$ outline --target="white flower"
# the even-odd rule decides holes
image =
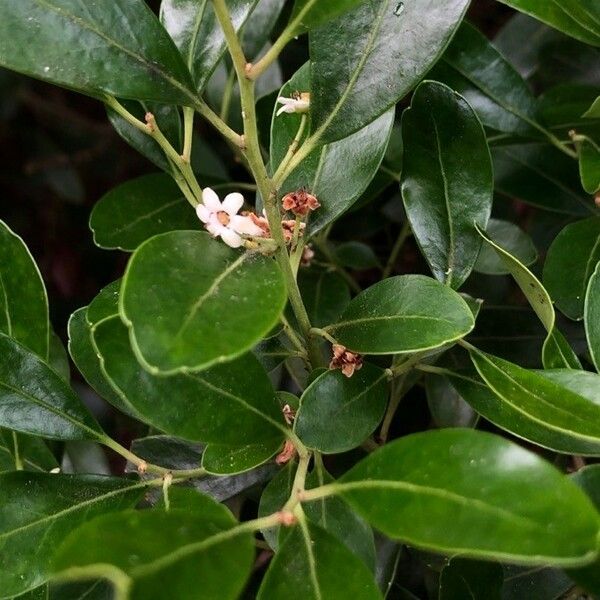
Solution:
[[[293,93],[292,98],[280,97],[276,101],[283,105],[277,112],[276,117],[284,113],[304,113],[308,112],[310,105],[310,93],[302,92],[304,93]]]
[[[240,234],[252,236],[260,236],[264,232],[254,223],[250,217],[237,214],[243,205],[244,199],[241,193],[232,193],[227,195],[221,203],[218,196],[211,188],[204,188],[203,193],[203,203],[197,206],[196,211],[199,219],[204,223],[207,230],[215,237],[220,237],[230,247],[237,248],[243,245],[244,241]]]

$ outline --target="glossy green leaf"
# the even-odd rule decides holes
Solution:
[[[448,563],[441,572],[439,588],[439,600],[463,600],[467,597],[471,600],[500,600],[504,577],[502,566],[498,563],[475,561],[454,556]]]
[[[390,537],[401,539],[410,545],[448,555],[459,553],[472,558],[498,559],[525,564],[577,565],[593,561],[597,553],[596,540],[599,528],[598,515],[587,497],[567,478],[539,457],[500,437],[477,431],[458,429],[445,429],[411,435],[389,444],[368,456],[328,489],[342,496],[374,526]]]
[[[218,365],[201,373],[182,373],[169,376],[154,375],[143,369],[136,359],[129,343],[126,326],[115,316],[98,324],[93,333],[95,344],[99,352],[102,370],[114,389],[152,425],[163,431],[186,439],[210,443],[242,446],[275,438],[281,440],[283,432],[283,418],[267,374],[253,355],[249,354],[223,365]]]
[[[59,440],[86,439],[102,439],[104,434],[96,421],[64,380],[51,369],[45,362],[12,339],[0,334],[0,408],[0,426],[22,432]]]
[[[251,532],[235,531],[235,520],[226,508],[208,498],[197,495],[193,509],[172,508],[169,512],[161,510],[136,511],[132,510],[102,516],[85,524],[67,538],[58,550],[52,565],[54,572],[63,578],[78,580],[101,576],[106,578],[130,600],[162,600],[168,597],[184,600],[202,598],[218,600],[237,599],[249,575],[254,557],[253,540]]]
[[[485,234],[478,228],[480,234],[488,245],[494,250],[506,268],[511,274],[534,310],[548,334],[544,344],[542,356],[546,368],[572,368],[577,369],[581,367],[577,357],[565,339],[555,325],[556,317],[551,298],[542,284],[533,273],[529,270],[515,257]]]
[[[324,146],[320,144],[281,185],[281,195],[305,187],[318,198],[321,207],[311,215],[308,225],[310,232],[314,234],[333,221],[352,206],[360,197],[376,174],[383,159],[393,126],[395,110],[391,109],[385,112],[372,123],[352,135]],[[302,116],[298,114],[284,114],[277,116],[278,104],[273,115],[271,129],[271,170],[275,172],[287,153],[289,148],[298,132]],[[306,63],[282,88],[279,96],[290,97],[295,92],[302,92],[310,90],[310,64]],[[304,138],[310,133],[307,128]]]
[[[503,600],[521,600],[526,597],[530,600],[546,600],[550,598],[560,598],[573,587],[573,581],[560,569],[542,566],[536,567],[524,567],[513,565],[504,565],[505,579],[502,591]]]
[[[410,353],[433,349],[463,337],[473,329],[474,323],[473,315],[465,301],[453,290],[430,278],[420,275],[406,275],[387,279],[376,284],[354,298],[337,323],[326,328],[329,333],[342,344],[353,351],[366,354],[391,354]]]
[[[323,2],[320,0],[295,0],[289,26],[297,33],[311,29],[326,23],[360,4],[364,0],[335,0],[327,2]]]
[[[242,30],[242,35],[243,47],[246,55],[250,60],[255,61],[268,43],[272,32],[280,16],[286,2],[286,0],[258,0],[256,6],[248,18]]]
[[[131,344],[139,361],[151,372],[170,373],[201,370],[217,363],[233,359],[250,349],[275,325],[286,301],[285,285],[281,272],[273,259],[235,251],[203,232],[179,231],[156,236],[142,244],[131,257],[123,281],[120,299],[120,314],[130,329]]]
[[[586,335],[588,343],[590,354],[598,372],[600,372],[600,261],[596,266],[595,270],[589,281],[585,299],[584,315]]]
[[[286,539],[272,561],[266,574],[258,594],[258,600],[289,600],[291,589],[294,597],[308,600],[339,599],[354,597],[366,600],[376,600],[382,597],[371,574],[365,564],[333,536],[311,522],[295,526]]]
[[[71,315],[68,326],[69,336],[69,349],[70,355],[77,368],[87,382],[99,395],[121,411],[137,418],[141,418],[132,406],[121,398],[104,375],[102,371],[99,357],[93,343],[92,334],[92,327],[86,319],[87,307],[80,309]]]
[[[199,228],[199,222],[195,213],[171,177],[165,174],[152,174],[143,176],[120,185],[109,192],[95,205],[90,217],[90,227],[94,235],[94,242],[100,247],[107,249],[118,249],[132,252],[142,243],[155,235],[175,230],[190,230]]]
[[[52,556],[57,546],[67,534],[89,519],[101,514],[133,506],[141,496],[145,485],[121,479],[88,475],[81,476],[54,474],[30,473],[22,471],[0,475],[0,561],[3,567],[0,571],[0,597],[7,598],[29,590],[42,584],[49,578]]]
[[[54,456],[44,441],[40,438],[4,429],[0,429],[0,472],[13,471],[22,468],[28,471],[36,471],[47,472],[57,467],[58,464]]]
[[[294,424],[295,431],[305,445],[325,453],[341,453],[357,447],[374,432],[384,415],[388,399],[388,383],[386,373],[379,368],[367,363],[350,378],[345,377],[340,370],[331,370],[318,377],[305,391],[301,399],[301,405]]]
[[[340,265],[347,267],[353,270],[363,270],[380,267],[380,262],[372,248],[366,244],[354,241],[349,241],[338,245],[335,249],[335,257]]]
[[[531,238],[518,226],[510,222],[497,219],[490,219],[486,232],[489,237],[515,257],[524,265],[528,266],[536,262],[538,254]],[[495,275],[508,274],[510,273],[496,252],[486,244],[482,246],[474,267],[475,271],[486,274]]]
[[[586,138],[581,144],[579,151],[579,166],[582,185],[585,191],[590,194],[594,194],[600,190],[600,147],[590,139]]]
[[[600,217],[593,217],[567,225],[554,240],[548,251],[543,272],[543,281],[557,307],[569,318],[579,320],[583,318],[585,297],[587,286],[596,264],[600,261]]]
[[[182,55],[192,75],[196,89],[201,93],[227,47],[225,37],[219,23],[210,0],[162,0],[160,14],[162,23],[174,41]],[[236,30],[240,29],[257,3],[257,0],[228,0],[227,5],[233,25]]]
[[[442,59],[434,68],[431,74],[431,78],[444,82],[463,96],[477,113],[484,125],[500,132],[508,133],[524,136],[540,137],[536,122],[536,101],[528,85],[514,68],[490,42],[483,34],[467,23],[462,23]]]
[[[425,381],[425,387],[427,395],[427,402],[434,422],[436,426],[441,428],[450,427],[474,427],[479,419],[478,415],[462,396],[457,389],[450,384],[447,378],[439,375],[427,374]]]
[[[582,192],[576,162],[556,149],[545,145],[530,144],[528,145],[513,145],[494,148],[492,153],[494,165],[495,183],[496,192],[510,199],[517,199],[546,210],[578,216],[589,216],[596,212],[591,199]]]
[[[538,372],[528,370],[488,354],[473,352],[472,359],[485,383],[475,376],[459,374],[449,375],[450,383],[478,413],[499,427],[517,436],[554,451],[571,454],[597,455],[600,450],[600,440],[597,429],[597,420],[600,413],[600,397],[597,390],[592,389],[600,384],[599,376],[587,372],[564,369]],[[587,425],[585,416],[595,415],[596,423],[591,422]]]
[[[176,104],[193,105],[194,99],[191,77],[175,46],[147,5],[143,1],[115,0],[109,3],[82,3],[77,0],[22,0],[16,3],[9,0],[2,0],[3,17],[0,30],[0,65],[49,82],[96,96],[108,94],[120,97]]]
[[[412,98],[411,107],[402,114],[402,129],[405,153],[404,157],[401,188],[405,207],[414,235],[435,277],[455,289],[459,288],[469,275],[475,263],[482,244],[474,225],[475,222],[485,229],[491,212],[493,189],[493,177],[490,155],[484,131],[474,111],[462,97],[443,84],[428,81],[419,85]]]
[[[202,457],[202,466],[210,473],[216,475],[233,475],[251,470],[267,462],[283,449],[284,437],[281,433],[279,436],[264,441],[264,442],[242,446],[231,446],[220,444],[211,444],[206,447]]]
[[[68,384],[70,380],[70,366],[67,351],[60,338],[52,329],[50,332],[48,364],[53,368],[55,372],[61,376]]]
[[[583,116],[585,118],[591,118],[595,119],[600,118],[600,95],[592,104],[588,110],[587,110]]]
[[[311,269],[307,271],[300,271],[298,281],[304,302],[312,325],[316,327],[322,327],[328,325],[337,320],[343,311],[350,302],[351,298],[349,287],[343,278],[338,273],[325,271],[316,271]]]
[[[312,126],[322,142],[327,143],[344,138],[369,124],[404,97],[425,74],[442,53],[460,22],[468,5],[468,0],[449,0],[442,5],[434,0],[400,3],[396,0],[383,0],[378,3],[364,2],[355,9],[313,31],[310,38],[311,74],[312,87],[311,106]]]
[[[139,130],[111,108],[106,105],[107,117],[116,131],[125,141],[159,168],[168,173],[172,172],[172,167],[161,147],[154,138]],[[175,148],[181,148],[182,128],[181,118],[177,107],[152,103],[129,101],[122,101],[123,106],[139,120],[143,122],[146,113],[152,112],[161,131]]]
[[[499,0],[502,2],[522,12],[526,13],[566,34],[579,40],[595,46],[600,46],[600,8],[591,0],[563,0],[559,3],[554,1],[544,2],[537,0]]]
[[[50,329],[49,324],[47,294],[38,267],[22,239],[13,232],[4,222],[0,221],[0,331],[13,338],[43,358],[48,358]]]

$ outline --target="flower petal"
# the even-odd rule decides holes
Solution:
[[[238,215],[233,215],[231,219],[229,227],[239,234],[243,234],[253,236],[263,236],[263,230],[254,223],[250,217]]]
[[[203,204],[212,212],[218,212],[222,210],[222,206],[218,196],[211,188],[206,187],[203,191],[202,198],[203,196]]]
[[[224,227],[220,234],[221,238],[227,245],[233,248],[237,248],[242,246],[243,242],[242,238],[234,231],[231,229]]]
[[[231,193],[226,196],[222,203],[222,209],[231,216],[235,216],[244,204],[244,198],[242,194],[238,193]]]
[[[208,223],[210,219],[210,215],[212,214],[208,208],[203,204],[198,204],[196,208],[196,212],[199,219],[204,223]]]

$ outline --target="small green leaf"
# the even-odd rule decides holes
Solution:
[[[597,553],[598,515],[590,501],[569,479],[539,457],[502,438],[483,432],[459,429],[444,429],[411,435],[391,443],[371,454],[330,487],[331,492],[342,496],[374,526],[390,537],[401,539],[410,545],[448,555],[460,553],[477,559],[496,559],[525,564],[581,565],[593,561]]]
[[[4,429],[0,429],[0,472],[14,471],[21,467],[28,471],[34,471],[47,472],[59,466],[56,459],[44,441],[40,438]]]
[[[62,377],[65,382],[70,383],[70,366],[67,352],[60,338],[52,329],[50,332],[48,364],[52,367],[54,371]]]
[[[543,22],[576,39],[595,46],[600,46],[600,9],[593,1],[569,0],[563,0],[559,3],[553,1],[547,2],[541,2],[537,0],[499,0],[502,2]]]
[[[285,194],[305,187],[318,198],[321,207],[311,215],[308,225],[311,234],[318,232],[350,208],[360,197],[376,174],[382,162],[393,126],[395,110],[391,108],[373,122],[359,131],[340,140],[324,146],[320,144],[290,175],[281,185],[281,193]],[[298,132],[302,115],[294,114],[284,114],[277,116],[278,104],[273,114],[271,129],[271,170],[275,172],[287,153],[289,148]],[[293,96],[294,92],[310,91],[310,64],[306,63],[282,88],[279,96],[288,97]],[[308,127],[304,137],[308,135],[310,127]]]
[[[469,275],[477,259],[482,243],[473,223],[485,228],[490,216],[493,192],[493,179],[491,159],[484,131],[474,111],[462,97],[443,84],[427,81],[420,84],[413,96],[410,108],[403,113],[402,126],[405,153],[404,157],[401,188],[405,207],[414,235],[435,277],[455,289],[459,288]]]
[[[388,399],[387,375],[382,369],[366,363],[361,370],[355,372],[351,378],[345,377],[340,370],[331,370],[318,377],[306,390],[302,396],[300,409],[296,417],[294,428],[296,433],[307,446],[325,453],[341,453],[357,447],[374,432],[384,415]]]
[[[297,33],[303,32],[328,22],[360,4],[364,0],[336,0],[328,2],[322,2],[322,0],[295,0],[294,6],[290,20],[290,27]]]
[[[594,217],[568,224],[554,240],[549,248],[544,266],[543,281],[557,307],[571,319],[580,320],[584,317],[585,294],[589,280],[595,266],[600,260],[600,217]]]
[[[291,589],[295,597],[305,600],[319,600],[323,599],[340,600],[350,597],[355,597],[364,600],[380,600],[382,597],[371,574],[365,564],[333,536],[312,523],[301,523],[292,530],[270,564],[257,596],[258,600],[289,600]]]
[[[582,186],[587,193],[594,194],[600,190],[600,149],[597,144],[587,137],[581,144],[579,150],[579,163],[580,175]]]
[[[600,118],[600,96],[595,99],[595,100],[590,107],[583,116],[585,118],[596,119]]]
[[[50,331],[47,294],[38,267],[22,239],[13,232],[4,222],[0,221],[0,332],[7,334],[43,358],[48,359]]]
[[[585,299],[585,303],[584,316],[586,333],[590,354],[598,372],[600,372],[600,261],[596,266],[595,270],[589,281]]]
[[[87,475],[73,475],[14,472],[0,475],[0,562],[2,566],[0,573],[0,590],[3,598],[17,595],[42,584],[49,578],[51,560],[57,545],[64,540],[65,536],[81,524],[98,515],[132,506],[140,499],[145,485],[121,479]]]
[[[266,373],[254,356],[249,354],[223,365],[218,365],[201,373],[181,373],[168,376],[154,375],[143,369],[136,359],[130,345],[126,329],[118,315],[97,324],[93,333],[94,341],[99,353],[103,373],[116,391],[151,424],[161,430],[186,439],[210,443],[238,446],[263,442],[274,438],[281,440],[284,429],[283,418],[275,397],[274,391]]]
[[[281,433],[278,437],[272,438],[259,443],[242,446],[232,446],[220,444],[211,444],[206,447],[202,457],[202,466],[210,473],[216,475],[233,475],[251,470],[263,464],[272,458],[277,453],[282,450],[284,437]]]
[[[338,273],[325,271],[316,271],[311,269],[307,271],[300,271],[298,281],[304,302],[312,325],[316,327],[322,327],[328,325],[337,320],[343,311],[349,305],[351,298],[350,291],[346,282]]]
[[[82,3],[77,0],[22,0],[18,2],[3,2],[3,16],[0,28],[0,66],[95,96],[100,96],[104,93],[121,97],[174,104],[193,105],[195,101],[191,77],[175,46],[144,1],[115,0],[109,3]]]
[[[311,106],[312,127],[324,144],[344,138],[366,126],[403,98],[426,73],[444,50],[459,24],[468,5],[468,0],[449,0],[442,5],[434,0],[400,3],[396,0],[383,0],[379,2],[363,2],[355,9],[311,32],[310,39],[311,74],[312,87]]]
[[[281,272],[273,259],[234,251],[203,232],[179,231],[155,236],[138,247],[129,262],[123,281],[120,299],[120,314],[130,329],[131,343],[138,359],[150,372],[167,374],[205,369],[214,364],[230,360],[251,349],[277,322],[286,301],[285,285]]]
[[[528,266],[536,262],[538,254],[531,238],[519,227],[511,222],[495,219],[490,219],[486,232],[491,239],[504,248],[524,265]],[[482,246],[474,268],[478,272],[493,275],[501,275],[510,273],[496,252],[487,244]]]
[[[105,437],[102,429],[64,380],[38,357],[9,337],[0,334],[0,408],[0,426],[19,431],[53,439],[65,440],[92,439],[101,440]]]
[[[353,270],[363,270],[380,267],[380,262],[372,248],[366,244],[354,241],[350,241],[338,245],[335,249],[335,257],[340,265],[344,266]]]
[[[451,427],[475,427],[479,418],[477,414],[461,394],[451,385],[446,377],[431,374],[427,374],[425,381],[425,387],[427,395],[427,401],[435,425],[440,428]]]
[[[234,528],[236,523],[227,509],[208,498],[197,495],[193,506],[185,509],[173,508],[168,512],[162,510],[128,511],[101,516],[85,524],[70,535],[59,548],[52,564],[54,573],[73,581],[101,576],[112,582],[117,589],[125,590],[129,600],[163,600],[167,598],[194,600],[200,596],[209,600],[234,600],[238,598],[250,573],[254,556],[253,538],[250,532]]]
[[[548,334],[542,352],[543,361],[546,368],[567,368],[580,369],[581,365],[577,357],[565,339],[555,325],[556,316],[550,296],[537,277],[516,258],[484,233],[477,227],[478,231],[485,241],[497,254],[501,262],[511,274],[541,321]]]
[[[120,185],[101,198],[99,202],[95,205],[90,217],[90,227],[94,234],[94,241],[100,248],[133,251],[142,243],[155,235],[175,230],[190,230],[200,227],[195,213],[171,177],[165,174],[153,174],[143,176]]]
[[[171,35],[192,75],[196,91],[202,92],[227,47],[225,37],[215,14],[212,3],[208,1],[188,0],[163,0],[161,4],[160,18],[167,32]],[[228,0],[227,5],[234,28],[238,31],[244,24],[251,12],[257,4],[257,0]]]
[[[412,353],[436,348],[459,339],[468,334],[474,327],[473,315],[465,301],[450,288],[430,278],[420,275],[406,275],[387,279],[376,284],[354,298],[337,323],[325,329],[342,344],[353,351],[365,354],[391,354]]]
[[[467,597],[471,600],[501,600],[501,593],[504,580],[504,574],[502,566],[498,563],[475,561],[454,556],[448,563],[441,572],[439,588],[439,600],[463,600]]]
[[[528,85],[514,68],[482,33],[467,23],[463,21],[441,60],[434,68],[430,77],[445,83],[462,95],[474,109],[485,126],[501,132],[530,137],[544,137],[536,128],[536,101]]]

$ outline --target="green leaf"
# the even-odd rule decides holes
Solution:
[[[200,94],[206,85],[227,47],[225,37],[219,23],[210,0],[162,0],[160,15],[163,25],[174,41],[184,59],[193,78],[195,88]],[[228,0],[227,4],[233,25],[237,32],[241,28],[256,5],[258,0]]]
[[[0,363],[0,426],[22,432],[60,440],[93,439],[104,440],[104,433],[98,424],[64,380],[38,357],[9,337],[0,333],[0,355],[3,359]]]
[[[357,132],[336,142],[325,145],[320,144],[290,175],[281,185],[281,194],[285,194],[305,187],[318,198],[321,207],[311,215],[308,225],[311,234],[318,232],[350,208],[360,197],[376,174],[382,162],[390,137],[393,125],[395,110],[391,108],[374,121]],[[271,128],[271,169],[274,173],[285,157],[291,144],[298,133],[301,121],[301,114],[284,114],[277,116],[278,104],[273,114]],[[289,97],[296,92],[310,91],[310,64],[306,63],[281,89],[280,96]],[[306,130],[303,140],[310,133]]]
[[[546,567],[524,567],[512,565],[504,565],[505,579],[503,589],[503,600],[521,600],[526,597],[530,600],[546,600],[550,598],[560,598],[573,588],[573,582],[561,569]]]
[[[280,434],[279,436],[260,443],[241,446],[232,446],[220,444],[209,444],[202,455],[202,466],[210,473],[216,475],[233,475],[246,472],[259,466],[270,460],[276,454],[281,451],[283,446],[284,436]]]
[[[531,238],[518,226],[510,222],[497,219],[490,219],[486,232],[491,239],[504,248],[512,255],[516,257],[523,265],[528,266],[537,261],[538,254]],[[482,246],[474,268],[478,272],[493,275],[501,275],[510,273],[496,252],[487,244]]]
[[[512,200],[517,199],[542,209],[571,215],[588,217],[596,212],[591,199],[582,192],[576,163],[555,148],[536,144],[530,144],[493,148],[493,156],[496,192]]]
[[[584,113],[583,117],[593,119],[600,119],[600,95],[592,104],[588,110]]]
[[[181,373],[168,376],[155,375],[144,370],[137,360],[130,346],[126,328],[118,317],[114,316],[98,324],[93,333],[94,341],[99,353],[103,373],[116,391],[143,416],[145,420],[160,430],[186,439],[210,443],[240,446],[276,439],[281,441],[284,430],[283,418],[271,384],[265,371],[253,355],[249,354],[223,365],[218,365],[201,373]]]
[[[139,361],[151,372],[167,374],[205,369],[214,364],[230,360],[250,350],[276,323],[287,300],[283,276],[273,259],[234,251],[203,232],[179,231],[155,236],[138,247],[129,262],[123,281],[120,300],[120,314],[130,329],[131,344]]]
[[[120,97],[192,106],[195,102],[190,74],[171,40],[144,1],[116,0],[109,3],[82,3],[77,0],[23,0],[19,2],[3,2],[3,17],[0,29],[0,66],[59,85],[96,96],[108,94]]]
[[[450,384],[448,378],[441,376],[428,373],[425,382],[425,387],[427,395],[427,401],[435,425],[440,428],[451,427],[475,427],[479,418],[477,414],[457,389]]]
[[[94,241],[100,248],[133,251],[142,243],[155,235],[175,230],[189,230],[198,228],[199,222],[193,210],[171,177],[165,174],[153,174],[143,176],[120,185],[109,192],[95,205],[90,217],[90,227],[94,234]]]
[[[342,344],[353,351],[366,354],[391,354],[412,353],[436,348],[461,338],[468,334],[474,327],[473,315],[464,300],[450,288],[430,278],[420,275],[406,275],[387,279],[376,284],[354,298],[337,323],[325,329]]]
[[[51,328],[49,343],[49,352],[48,363],[54,370],[58,374],[62,377],[65,382],[69,383],[70,379],[70,366],[67,352],[59,336]]]
[[[243,27],[242,34],[243,47],[246,55],[249,59],[253,61],[257,59],[269,41],[272,32],[280,16],[286,2],[286,0],[259,0]]]
[[[491,159],[484,131],[474,111],[462,97],[443,84],[428,81],[420,84],[413,96],[410,108],[402,114],[402,129],[405,153],[404,157],[401,188],[405,207],[415,237],[435,277],[455,289],[459,288],[469,276],[481,248],[481,240],[474,226],[474,222],[485,228],[490,215],[493,195],[493,179]]]
[[[559,3],[554,1],[544,2],[537,0],[499,0],[502,2],[543,22],[576,39],[595,46],[600,46],[600,10],[597,5],[590,1],[581,2],[581,0],[563,0]]]
[[[558,308],[571,319],[580,320],[584,317],[585,294],[589,280],[596,265],[600,260],[600,217],[593,217],[567,225],[554,240],[549,248],[544,266],[543,277],[544,284]]]
[[[340,265],[344,266],[353,270],[363,270],[380,267],[380,262],[372,248],[366,244],[354,241],[349,241],[338,245],[335,249],[335,257]]]
[[[0,594],[5,598],[22,593],[44,583],[50,576],[49,566],[56,547],[67,535],[81,524],[98,515],[132,506],[141,498],[145,484],[135,483],[122,479],[88,475],[82,476],[20,472],[0,474],[0,562],[3,567],[0,571]]]
[[[459,557],[453,557],[441,572],[439,588],[439,600],[463,600],[467,597],[471,600],[501,600],[501,593],[504,580],[504,573],[502,567],[499,563],[490,563],[470,560]]]
[[[346,282],[338,273],[326,271],[316,271],[312,270],[303,270],[299,272],[298,282],[311,324],[316,327],[322,327],[328,325],[337,320],[343,311],[349,305],[351,298],[350,291]]]
[[[596,540],[599,528],[598,515],[587,497],[567,478],[539,457],[502,438],[483,432],[459,429],[444,429],[411,435],[391,443],[371,454],[328,488],[330,492],[341,495],[374,526],[390,537],[400,539],[413,546],[448,555],[459,553],[471,558],[497,559],[526,564],[578,565],[593,561],[597,553]]]
[[[600,149],[597,144],[587,137],[581,144],[579,150],[579,167],[582,186],[587,193],[594,194],[600,190]]]
[[[598,372],[600,372],[600,261],[596,266],[595,270],[589,281],[585,299],[584,317],[586,334],[590,353],[593,362]]]
[[[216,600],[237,600],[250,573],[254,557],[254,546],[251,532],[235,528],[236,522],[227,509],[208,498],[197,495],[193,506],[186,509],[173,508],[168,512],[162,510],[128,511],[101,516],[85,524],[67,538],[58,550],[53,563],[53,570],[61,577],[74,581],[98,576],[108,578],[117,590],[131,600],[162,600],[167,597],[192,600],[199,597]]]
[[[310,39],[311,74],[312,87],[311,106],[312,125],[321,142],[327,143],[344,138],[368,125],[404,97],[425,74],[442,53],[460,22],[468,5],[468,0],[449,0],[442,5],[434,0],[400,3],[396,0],[383,0],[378,3],[364,2],[355,9],[311,32]]]
[[[161,147],[154,138],[139,130],[111,108],[106,106],[107,116],[117,133],[130,145],[159,168],[168,173],[173,170]],[[175,148],[181,148],[182,128],[181,119],[178,107],[151,103],[128,101],[122,101],[123,106],[139,120],[143,122],[146,113],[151,112],[154,116],[161,131]]]
[[[477,113],[484,125],[500,132],[530,137],[540,137],[539,127],[536,122],[536,101],[529,87],[514,68],[490,42],[483,34],[469,24],[463,22],[441,60],[434,68],[430,77],[444,82],[463,96]]]
[[[27,435],[3,429],[0,429],[0,472],[14,471],[21,467],[25,470],[47,472],[59,466],[56,459],[43,440],[37,437]]]
[[[377,600],[382,598],[371,573],[363,562],[334,537],[319,527],[309,522],[298,525],[292,530],[273,559],[265,576],[258,594],[258,600],[278,600],[289,599],[291,589],[295,597],[310,600],[329,599],[333,600],[347,598],[353,596],[362,600]]]
[[[48,359],[50,329],[48,311],[48,301],[45,288],[38,267],[22,239],[13,232],[4,222],[0,220],[0,331],[13,338],[44,359]]]
[[[471,357],[486,386],[479,378],[461,374],[449,375],[450,383],[478,413],[499,427],[521,438],[558,452],[572,454],[597,455],[600,450],[600,438],[597,424],[600,411],[600,397],[593,387],[600,385],[598,376],[590,373],[565,369],[539,372],[529,371],[509,362],[490,355],[473,351]],[[587,422],[585,415],[594,415],[595,421]]]
[[[485,241],[497,254],[501,262],[511,274],[534,310],[548,334],[543,349],[543,361],[546,368],[569,368],[580,369],[581,367],[577,357],[565,339],[555,325],[556,316],[550,296],[539,280],[520,261],[485,234],[477,227],[478,231]]]
[[[328,22],[360,4],[364,0],[336,0],[325,3],[319,0],[295,0],[289,26],[294,32],[299,33],[311,29]]]
[[[367,363],[350,378],[345,377],[340,370],[331,370],[318,377],[305,391],[301,399],[301,405],[294,424],[295,432],[307,446],[325,453],[341,453],[357,447],[374,432],[384,415],[388,399],[387,374],[381,369]]]

